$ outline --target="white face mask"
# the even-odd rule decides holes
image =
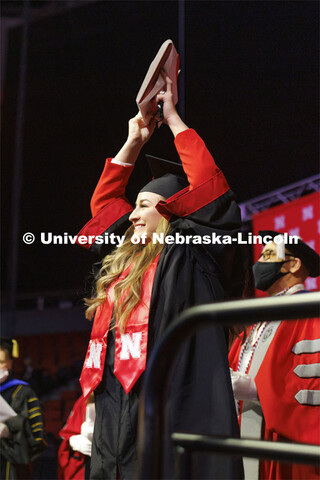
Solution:
[[[0,384],[1,384],[7,379],[9,375],[9,371],[5,368],[0,368]]]

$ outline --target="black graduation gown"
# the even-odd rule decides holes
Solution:
[[[36,395],[29,385],[23,382],[2,390],[1,395],[18,415],[9,419],[5,422],[10,432],[10,437],[1,439],[1,465],[0,478],[8,480],[22,479],[25,480],[32,477],[32,470],[31,463],[46,447],[43,419],[39,401]],[[13,378],[9,378],[1,387],[5,388]]]
[[[228,366],[226,333],[222,327],[210,327],[198,333],[182,350],[176,363],[169,383],[167,409],[167,440],[164,449],[164,478],[174,478],[173,450],[170,444],[169,436],[172,430],[239,437],[239,432]],[[243,285],[243,273],[242,262],[237,243],[227,244],[209,242],[209,244],[168,244],[164,246],[157,265],[151,297],[148,334],[148,355],[167,326],[180,313],[191,306],[209,303],[231,297],[240,296]],[[114,353],[114,330],[110,330],[107,340],[107,352],[103,380],[95,391],[96,417],[91,462],[91,479],[115,479],[118,467],[121,479],[136,479],[137,456],[136,447],[136,436],[139,394],[141,389],[142,376],[127,395],[113,373]],[[165,206],[157,209],[165,216],[170,213],[171,235],[224,235],[235,236],[241,227],[240,211],[234,200],[234,194],[227,188],[218,194],[214,192],[216,178],[211,178],[191,193],[184,193],[178,202],[180,206],[188,205],[185,215],[180,216]],[[193,479],[225,479],[242,478],[242,462],[235,458],[196,454],[194,460]],[[121,212],[123,198],[108,205],[84,227],[80,234],[97,234],[96,229],[112,216],[113,222],[106,221],[109,226],[103,233],[121,235],[130,226],[128,209],[124,214],[115,215],[114,211]],[[90,245],[90,250],[102,257],[111,251],[111,246],[96,243]]]
[[[203,330],[184,348],[170,381],[169,393],[168,432],[181,431],[235,436],[239,435],[228,366],[226,334],[223,328],[215,327]],[[165,246],[160,256],[155,275],[150,307],[148,342],[148,353],[169,323],[181,312],[191,306],[214,302],[232,294],[240,294],[242,283],[242,268],[236,244],[228,245],[181,245],[173,244]],[[136,431],[139,393],[141,388],[141,378],[127,396],[113,373],[114,353],[114,329],[108,333],[106,365],[103,380],[95,392],[96,420],[91,461],[91,479],[115,479],[118,466],[121,479],[136,479]],[[178,234],[208,235],[214,232],[220,235],[235,235],[240,225],[240,217],[231,190],[209,204],[185,218],[171,218],[171,235]],[[242,466],[237,459],[196,454],[194,478],[219,479],[241,478]],[[165,454],[165,478],[174,478],[173,450],[167,444]],[[115,222],[106,232],[120,234],[129,226],[127,214]],[[107,253],[101,246],[93,244],[91,250],[103,255]]]

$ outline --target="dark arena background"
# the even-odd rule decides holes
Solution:
[[[90,199],[107,156],[114,156],[126,140],[128,119],[137,113],[136,96],[149,65],[162,43],[171,38],[180,54],[179,110],[187,125],[198,131],[224,173],[242,208],[245,231],[252,231],[252,217],[270,208],[279,208],[308,194],[317,195],[314,205],[311,236],[307,240],[319,251],[319,191],[318,112],[318,73],[319,3],[315,1],[121,1],[2,1],[1,6],[1,159],[1,333],[20,339],[20,358],[16,365],[17,374],[23,372],[25,358],[29,357],[42,375],[38,393],[43,402],[50,447],[45,454],[46,462],[39,460],[37,478],[55,478],[58,433],[79,393],[78,378],[92,325],[85,320],[82,299],[90,290],[90,269],[96,258],[76,245],[41,245],[40,232],[75,235],[90,218]],[[161,127],[144,148],[143,152],[174,160],[177,156],[170,132]],[[128,187],[129,200],[134,201],[134,192],[151,177],[142,153]],[[28,246],[21,238],[27,231],[35,234],[35,242]],[[312,283],[313,289],[319,289],[319,283]],[[272,228],[271,220],[264,228]]]

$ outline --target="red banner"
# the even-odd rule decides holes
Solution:
[[[253,216],[252,225],[254,235],[258,234],[258,230],[274,230],[283,233],[287,232],[290,235],[296,235],[300,236],[302,240],[319,253],[320,253],[320,192],[316,192],[302,197],[296,200],[270,208]],[[320,290],[320,277],[314,278],[308,277],[305,283],[306,289],[311,291]],[[254,263],[258,259],[263,247],[262,245],[253,245]],[[263,292],[256,291],[257,296],[264,296]]]

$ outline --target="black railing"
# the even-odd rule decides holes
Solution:
[[[319,465],[320,453],[320,447],[313,445],[285,443],[251,439],[219,438],[206,435],[201,435],[178,433],[172,433],[172,439],[173,443],[176,447],[177,454],[176,471],[176,478],[186,480],[191,478],[192,464],[192,452],[204,452],[215,453],[225,455],[236,455],[246,457],[271,460],[275,459],[279,461],[288,462],[307,464]]]
[[[156,345],[149,360],[145,374],[139,414],[139,432],[138,441],[139,463],[139,480],[162,479],[162,456],[164,433],[164,409],[166,393],[166,385],[172,364],[182,344],[196,332],[205,326],[217,324],[227,326],[255,323],[257,321],[289,320],[318,317],[320,308],[320,292],[288,296],[223,302],[191,308],[182,313],[177,320],[170,325],[161,339]],[[247,457],[270,458],[294,462],[299,461],[312,464],[319,453],[319,448],[314,446],[310,455],[306,450],[304,445],[266,442],[272,447],[272,451],[268,450],[265,457],[256,440],[254,441],[257,450],[252,449],[253,445],[243,443],[243,447],[232,442],[247,442],[249,440],[223,439],[219,445],[219,439],[212,439],[211,445],[205,441],[210,439],[198,436],[183,440],[179,434],[173,434],[173,441],[180,446],[181,455],[185,460],[185,451],[194,450],[204,448],[213,452],[240,454]]]

